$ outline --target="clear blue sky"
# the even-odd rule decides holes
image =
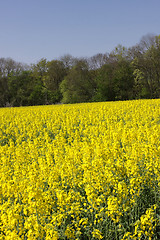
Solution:
[[[75,57],[89,57],[99,53],[104,53],[112,51],[118,44],[128,47],[132,46],[139,42],[141,37],[149,33],[159,35],[160,33],[160,0],[0,0],[0,57],[10,57],[17,61],[28,63],[36,63],[42,58],[49,60],[57,59],[66,54],[70,54]]]

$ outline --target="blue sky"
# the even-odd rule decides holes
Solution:
[[[132,46],[139,42],[141,37],[149,33],[159,35],[160,33],[160,0],[0,0],[0,57],[10,57],[14,60],[30,64],[38,62],[42,58],[49,60],[57,59],[66,54],[70,54],[75,57],[89,57],[99,53],[104,53],[112,51],[118,44],[128,47]]]

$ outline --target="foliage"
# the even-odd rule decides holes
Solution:
[[[38,62],[29,66],[16,62],[8,57],[8,59],[0,58],[0,107],[10,106],[43,105],[59,103],[71,103],[90,102],[123,100],[140,99],[149,99],[160,98],[160,36],[145,35],[138,44],[130,48],[119,45],[110,53],[103,54],[99,53],[89,58],[75,58],[68,54],[62,57],[58,60],[47,61],[44,57]]]
[[[63,96],[62,102],[65,103],[74,103],[85,102],[89,101],[92,97],[93,91],[92,81],[91,76],[89,72],[87,63],[83,60],[79,60],[76,64],[69,72],[62,82],[60,86],[61,92]]]
[[[106,64],[100,68],[97,72],[95,79],[96,85],[97,86],[96,89],[95,93],[93,97],[93,101],[99,101],[97,102],[106,101],[111,101],[115,100],[115,95],[113,79],[113,65],[107,64]]]

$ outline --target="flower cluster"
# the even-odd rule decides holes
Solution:
[[[41,106],[13,108],[0,108],[0,115],[0,222],[0,240],[49,240],[74,239],[79,240],[88,239],[92,240],[99,239],[114,240],[127,239],[144,239],[153,240],[160,239],[159,231],[160,225],[159,219],[160,211],[160,111],[160,99],[155,100],[142,100],[118,102],[88,103],[70,105]]]

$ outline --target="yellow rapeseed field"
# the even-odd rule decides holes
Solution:
[[[0,108],[0,236],[0,240],[61,240],[65,239],[88,240],[100,239],[117,240],[160,239],[160,116],[160,100],[140,100],[119,102],[91,103],[80,104],[13,108]]]

